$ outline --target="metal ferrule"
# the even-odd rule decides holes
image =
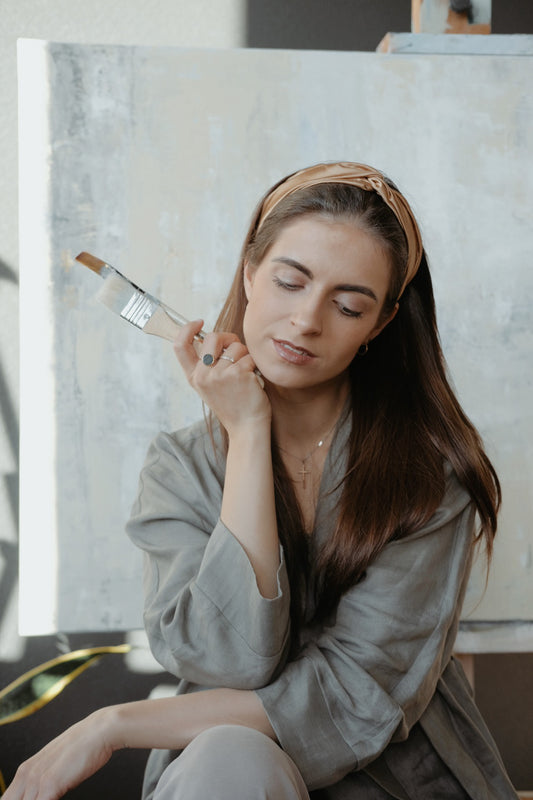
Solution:
[[[125,307],[121,312],[120,316],[142,330],[157,308],[159,303],[148,295],[136,292],[132,296]]]

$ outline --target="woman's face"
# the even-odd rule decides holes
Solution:
[[[270,383],[288,389],[300,389],[337,384],[345,380],[348,368],[360,346],[375,337],[396,312],[384,321],[380,317],[390,281],[390,262],[378,240],[352,222],[313,214],[297,218],[284,228],[257,267],[246,266],[244,275],[246,296],[248,300],[244,320],[245,342],[259,370]]]

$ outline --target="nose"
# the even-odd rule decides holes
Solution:
[[[322,305],[320,299],[311,295],[304,296],[300,295],[292,310],[291,319],[291,324],[298,329],[299,333],[309,335],[316,335],[322,332]]]

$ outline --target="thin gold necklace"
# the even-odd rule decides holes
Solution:
[[[311,474],[311,469],[306,469],[306,463],[319,448],[322,447],[334,430],[337,424],[337,418],[333,425],[329,430],[304,458],[291,453],[278,445],[278,449],[282,452],[301,462],[301,467],[298,473],[302,479],[294,482],[301,482],[304,490],[306,489],[306,477]]]

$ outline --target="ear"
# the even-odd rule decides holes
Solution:
[[[250,300],[251,296],[252,289],[255,276],[255,269],[251,268],[249,262],[245,262],[243,273],[243,278],[245,294],[248,301]]]
[[[373,330],[369,338],[369,342],[370,341],[377,337],[386,326],[393,320],[397,313],[399,308],[399,303],[397,302],[394,307],[391,313]]]

